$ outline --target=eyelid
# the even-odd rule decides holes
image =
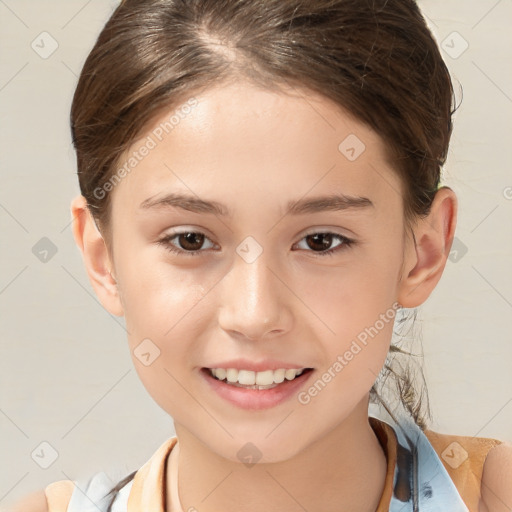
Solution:
[[[310,229],[303,233],[300,240],[306,236],[312,235],[320,233],[325,234],[331,234],[339,236],[347,239],[351,239],[352,240],[353,235],[344,234],[344,233],[337,231],[337,230],[341,228],[334,228],[324,227],[316,228],[316,227]]]

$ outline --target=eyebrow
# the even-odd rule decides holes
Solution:
[[[349,196],[342,194],[332,194],[327,196],[319,196],[293,201],[289,201],[286,208],[285,215],[301,215],[329,211],[359,210],[363,210],[375,207],[374,203],[369,199],[365,197],[353,196]],[[175,193],[171,193],[161,197],[153,197],[147,199],[141,203],[140,208],[145,209],[173,207],[197,213],[203,213],[232,218],[234,214],[224,205],[215,201],[206,201],[193,196]]]

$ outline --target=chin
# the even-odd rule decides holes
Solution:
[[[305,447],[294,442],[291,442],[293,435],[286,435],[286,439],[278,435],[272,440],[265,437],[268,433],[254,432],[253,435],[241,436],[237,436],[233,439],[225,439],[221,442],[216,438],[213,443],[208,440],[207,447],[221,457],[235,463],[241,463],[249,467],[257,463],[275,463],[284,462],[294,458]]]

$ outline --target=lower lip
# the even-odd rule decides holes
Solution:
[[[259,390],[255,389],[249,389],[233,386],[217,379],[212,376],[209,370],[203,368],[200,371],[203,377],[216,393],[226,400],[240,408],[252,410],[259,410],[271,408],[285,401],[298,392],[310,377],[314,370],[311,370],[303,373],[299,376],[290,381],[285,379],[282,383],[272,388]]]

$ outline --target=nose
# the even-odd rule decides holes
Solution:
[[[292,314],[289,306],[292,294],[283,283],[284,279],[273,269],[269,267],[264,251],[254,262],[248,263],[237,255],[231,269],[221,282],[221,304],[219,316],[219,324],[222,329],[232,335],[254,340],[281,335],[291,328]]]

